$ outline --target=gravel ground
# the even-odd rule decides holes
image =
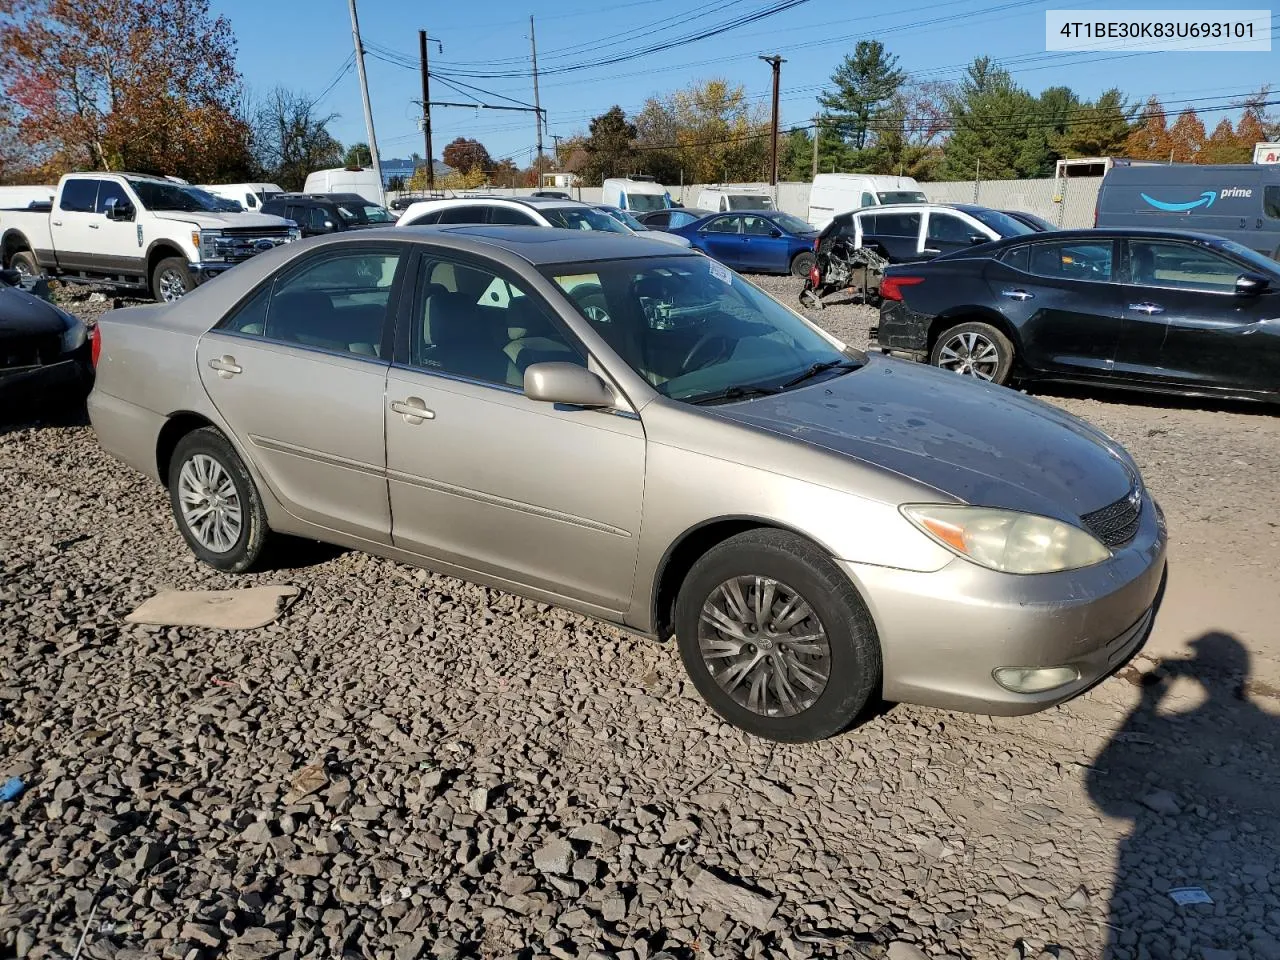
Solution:
[[[1243,698],[1239,643],[1227,636],[1204,637],[1192,659],[1140,660],[1081,699],[1034,717],[998,721],[901,706],[886,709],[846,735],[812,746],[769,745],[717,721],[684,680],[675,651],[558,609],[354,553],[298,544],[273,572],[233,579],[195,563],[174,528],[162,490],[103,455],[81,418],[0,427],[0,779],[20,775],[27,792],[0,807],[0,956],[81,957],[655,958],[754,957],[1176,958],[1182,960],[1280,959],[1280,786],[1277,723],[1265,698]],[[1274,503],[1275,424],[1253,413],[1064,396],[1053,400],[1094,419],[1133,449],[1172,516],[1218,517],[1240,562],[1260,560],[1258,534],[1235,516],[1239,503]],[[304,595],[274,626],[243,634],[125,625],[123,615],[162,587],[225,588],[260,583],[296,584]],[[858,346],[875,315],[868,308],[832,307],[814,316]],[[1168,892],[1181,886],[1203,886],[1213,904],[1177,906]],[[794,280],[763,281],[794,303]]]

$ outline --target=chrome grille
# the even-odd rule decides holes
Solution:
[[[1127,496],[1109,505],[1085,515],[1081,518],[1086,528],[1108,547],[1120,547],[1131,541],[1136,534],[1139,526],[1142,506],[1142,493],[1136,486]]]
[[[290,241],[287,233],[266,235],[256,230],[252,236],[225,236],[215,237],[212,242],[213,253],[220,259],[235,261],[245,260],[259,253]]]

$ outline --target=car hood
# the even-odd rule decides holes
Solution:
[[[1070,415],[1007,388],[982,383],[945,371],[873,355],[865,367],[811,386],[760,399],[708,408],[716,414],[781,436],[797,439],[905,476],[966,503],[1030,512],[1076,523],[1079,517],[1125,497],[1137,481],[1137,471],[1127,453],[1099,430]]]
[[[199,228],[210,230],[232,228],[279,228],[287,225],[287,221],[283,218],[272,215],[246,212],[242,213],[225,213],[203,212],[191,213],[179,211],[155,211],[154,216],[158,219],[192,224]]]
[[[669,244],[683,248],[690,248],[692,245],[690,240],[686,237],[671,233],[654,229],[646,230],[644,234],[638,234],[650,239],[658,240]]]
[[[23,339],[27,337],[63,333],[67,328],[62,313],[50,304],[18,288],[0,284],[0,341]]]

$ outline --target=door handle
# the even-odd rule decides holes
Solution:
[[[63,225],[61,221],[51,221],[51,225],[53,226],[57,226],[59,227]]]
[[[1128,309],[1148,315],[1152,315],[1159,314],[1164,312],[1164,308],[1157,304],[1149,302],[1141,302],[1143,303],[1130,304]]]
[[[228,379],[234,375],[242,373],[242,367],[237,364],[234,357],[225,354],[223,357],[210,360],[209,363],[210,368],[218,372],[220,377],[224,379]]]
[[[93,229],[95,230],[99,229],[100,225],[95,223],[90,223],[92,224],[88,224],[89,229]]]
[[[1022,289],[1009,289],[1001,291],[1001,295],[1007,298],[1018,301],[1026,301],[1034,298],[1034,294],[1028,292]]]
[[[925,248],[921,251],[926,254],[936,255],[940,255],[942,251],[936,248]]]
[[[394,401],[390,403],[390,409],[404,418],[405,422],[414,425],[420,424],[425,420],[435,419],[435,413],[426,407],[425,402],[420,398],[411,396],[402,401]]]

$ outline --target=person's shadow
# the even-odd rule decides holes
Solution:
[[[1280,772],[1275,757],[1280,748],[1280,719],[1257,707],[1248,688],[1251,658],[1238,638],[1211,632],[1193,642],[1193,660],[1166,660],[1152,675],[1126,671],[1141,687],[1141,700],[1095,760],[1087,776],[1090,796],[1104,816],[1131,820],[1132,830],[1117,851],[1116,875],[1107,923],[1105,960],[1163,960],[1173,957],[1280,960]],[[1181,888],[1198,888],[1213,902],[1178,905]],[[1204,693],[1202,702],[1170,695]],[[1177,682],[1179,677],[1191,677],[1196,683]]]

